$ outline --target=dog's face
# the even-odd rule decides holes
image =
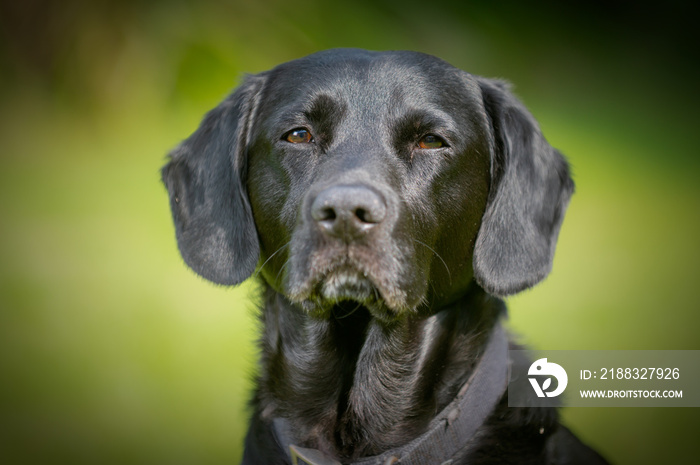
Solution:
[[[488,124],[476,81],[433,57],[365,54],[357,56],[329,55],[320,66],[317,58],[295,61],[273,71],[268,78],[270,83],[261,96],[248,155],[248,192],[261,243],[262,261],[272,257],[261,270],[264,277],[274,287],[311,310],[325,312],[344,299],[362,304],[376,315],[389,317],[416,309],[422,303],[446,303],[467,286],[472,277],[472,251],[488,196],[490,173],[490,150]]]
[[[534,284],[549,272],[557,234],[573,186],[564,159],[543,139],[533,118],[501,84],[471,76],[431,56],[409,52],[368,52],[356,50],[332,50],[297,60],[248,79],[233,95],[209,114],[198,131],[174,151],[163,175],[169,189],[180,248],[187,263],[204,276],[218,283],[235,284],[249,276],[257,265],[268,284],[313,314],[324,317],[341,301],[364,306],[376,317],[388,321],[418,311],[431,311],[459,298],[474,281],[493,294],[509,294]]]

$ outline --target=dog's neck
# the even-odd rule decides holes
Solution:
[[[376,454],[405,443],[423,432],[434,415],[451,401],[468,378],[492,328],[506,309],[501,301],[490,296],[474,285],[473,290],[459,301],[428,317],[409,317],[388,325],[372,318],[365,309],[350,306],[337,309],[332,318],[325,320],[315,319],[269,288],[265,291],[263,311],[262,363],[257,396],[265,419],[285,418],[290,425],[297,444],[318,449],[331,455],[352,458]]]

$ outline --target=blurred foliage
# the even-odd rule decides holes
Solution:
[[[166,152],[195,129],[201,116],[233,88],[245,72],[257,72],[320,49],[343,46],[377,49],[412,49],[435,54],[472,73],[509,79],[539,120],[548,139],[570,157],[578,187],[562,230],[553,274],[539,287],[509,300],[512,330],[533,347],[557,349],[700,349],[697,286],[700,263],[700,187],[698,183],[698,55],[692,4],[665,2],[663,8],[621,2],[555,2],[535,8],[530,2],[380,0],[334,3],[318,0],[204,1],[30,0],[0,4],[0,463],[235,463],[240,456],[255,357],[255,286],[251,282],[232,290],[208,284],[186,269],[178,255],[165,194],[158,175]],[[573,430],[617,463],[683,463],[698,455],[696,409],[567,409],[563,415]]]

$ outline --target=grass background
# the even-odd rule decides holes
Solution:
[[[255,286],[250,282],[232,290],[211,285],[187,270],[178,255],[166,197],[158,172],[167,152],[195,129],[202,115],[224,97],[242,76],[321,49],[344,46],[378,49],[412,49],[435,54],[475,74],[506,78],[536,116],[549,140],[570,158],[578,187],[562,229],[553,273],[542,285],[509,300],[511,328],[530,346],[542,349],[700,349],[697,288],[700,264],[700,195],[698,149],[698,56],[691,13],[682,2],[666,2],[663,9],[622,2],[554,3],[534,7],[524,2],[367,1],[336,3],[319,0],[237,2],[32,0],[0,3],[0,424],[0,463],[119,463],[146,464],[237,463],[246,426],[246,403],[255,366]],[[697,409],[570,409],[562,413],[571,428],[615,463],[685,463],[700,453],[696,438],[700,423]]]

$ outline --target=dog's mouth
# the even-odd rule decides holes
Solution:
[[[355,305],[364,307],[373,315],[382,319],[394,319],[396,313],[387,306],[380,289],[367,274],[351,266],[343,265],[326,273],[317,279],[311,287],[309,295],[302,303],[312,315],[324,318],[330,317],[334,308],[341,304],[348,308]]]
[[[374,317],[387,321],[393,321],[408,308],[405,302],[406,297],[404,293],[385,283],[377,276],[359,264],[353,263],[347,258],[340,263],[313,274],[302,285],[297,287],[290,292],[291,299],[300,305],[313,316],[323,318],[331,317],[334,308],[341,304],[344,308],[365,307]]]
[[[327,273],[322,279],[318,281],[312,293],[325,300],[334,303],[349,300],[356,301],[363,304],[370,303],[379,299],[379,291],[366,274],[359,271],[349,266],[343,266],[338,269]]]

